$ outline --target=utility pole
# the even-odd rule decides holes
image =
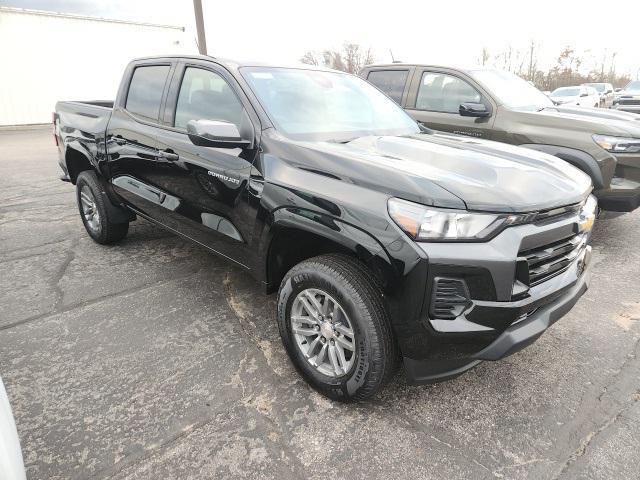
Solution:
[[[195,16],[197,32],[197,41],[199,53],[203,55],[207,55],[206,37],[205,36],[203,17],[202,4],[201,0],[193,0]]]

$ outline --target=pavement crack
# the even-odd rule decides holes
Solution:
[[[255,346],[262,354],[268,367],[272,370],[275,375],[281,376],[279,369],[272,364],[272,359],[271,342],[263,339],[254,333],[249,326],[255,329],[257,325],[248,318],[250,314],[242,301],[238,299],[232,289],[231,273],[228,271],[225,276],[223,283],[225,291],[225,300],[229,308],[236,318],[241,329],[244,334]]]
[[[75,258],[76,256],[76,249],[79,244],[79,238],[74,238],[69,248],[65,252],[65,257],[61,265],[50,282],[52,288],[56,293],[57,299],[53,309],[55,311],[59,310],[64,298],[64,292],[60,285],[60,283],[64,277],[69,267]]]
[[[621,409],[613,415],[603,424],[598,428],[587,433],[587,435],[581,440],[580,444],[568,458],[557,475],[553,478],[556,480],[560,478],[567,473],[570,467],[579,459],[586,454],[589,447],[596,437],[616,423],[627,410],[631,408],[632,405],[640,399],[640,391],[632,395],[632,401],[627,404]]]
[[[118,292],[115,292],[92,299],[63,306],[48,312],[23,319],[15,322],[0,326],[0,331],[7,330],[25,324],[47,319],[51,317],[78,309],[97,304],[110,299],[122,296],[125,297],[142,292],[150,288],[156,288],[175,281],[181,281],[196,275],[202,270],[198,269],[197,271],[165,280],[161,280],[147,283],[134,288]]]

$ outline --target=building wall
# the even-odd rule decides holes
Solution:
[[[183,28],[114,21],[0,7],[0,125],[12,125],[46,123],[51,122],[51,114],[58,100],[114,100],[122,73],[128,62],[133,58],[142,56],[177,53],[198,53],[194,42],[187,42]]]

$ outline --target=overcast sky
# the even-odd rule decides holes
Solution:
[[[202,0],[209,53],[216,56],[240,59],[296,61],[308,50],[321,50],[340,47],[345,40],[372,47],[377,61],[390,61],[390,49],[396,59],[404,61],[471,65],[477,62],[485,45],[494,56],[508,47],[525,50],[533,38],[539,48],[539,65],[546,68],[554,61],[563,47],[570,46],[584,54],[585,65],[589,67],[602,59],[605,53],[617,52],[616,70],[636,76],[640,68],[640,56],[637,28],[640,11],[640,0],[621,0],[617,2],[542,0],[524,2],[516,0],[458,0],[451,2],[388,0],[384,2],[352,0],[283,1],[273,0],[243,1]],[[190,38],[194,38],[192,0],[0,0],[2,5],[185,26]]]

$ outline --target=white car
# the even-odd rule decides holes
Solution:
[[[4,386],[0,378],[0,478],[3,480],[26,480],[26,476],[23,461],[19,440],[12,412]]]
[[[554,90],[550,95],[551,100],[557,105],[564,105],[569,106],[571,105],[589,107],[599,107],[600,103],[600,94],[593,87],[587,86],[570,86],[568,87],[561,87]]]

